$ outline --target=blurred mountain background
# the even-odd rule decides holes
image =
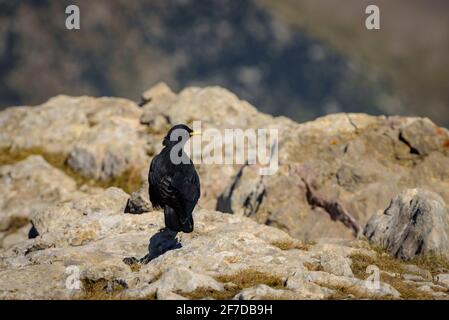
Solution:
[[[218,85],[228,88],[263,111],[276,115],[285,115],[299,121],[309,120],[321,115],[337,112],[363,112],[373,114],[393,114],[427,116],[440,125],[449,126],[449,2],[442,0],[347,0],[343,1],[321,0],[221,0],[217,1],[171,0],[90,0],[74,1],[26,0],[20,1],[0,0],[0,109],[12,105],[38,104],[58,94],[126,97],[138,101],[141,91],[163,80],[176,90],[192,85]],[[377,4],[381,11],[381,31],[365,30],[365,9],[368,4]],[[65,28],[65,8],[70,4],[79,5],[81,13],[81,30],[71,32]]]

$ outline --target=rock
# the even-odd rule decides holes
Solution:
[[[373,213],[385,208],[398,190],[420,187],[438,193],[440,197],[418,191],[418,196],[392,202],[388,215],[394,208],[404,218],[414,205],[425,224],[405,224],[410,227],[403,233],[396,218],[396,236],[433,225],[430,232],[422,237],[421,251],[446,250],[444,235],[447,230],[442,203],[449,200],[448,148],[449,132],[436,126],[428,119],[396,117],[376,117],[360,114],[335,114],[302,124],[262,113],[227,90],[218,87],[188,88],[176,93],[162,83],[143,94],[141,107],[126,99],[58,96],[39,106],[10,108],[0,113],[0,289],[0,298],[41,299],[100,298],[179,299],[190,294],[200,299],[211,299],[223,296],[249,299],[265,297],[288,299],[322,299],[343,296],[337,288],[343,288],[344,297],[373,298],[400,297],[395,289],[383,282],[377,289],[354,277],[351,268],[352,255],[359,254],[375,259],[378,255],[359,234]],[[169,127],[180,122],[191,124],[201,119],[201,130],[215,128],[222,132],[226,129],[276,128],[279,135],[279,167],[274,175],[260,176],[259,165],[228,164],[197,164],[202,194],[194,213],[195,231],[189,234],[177,233],[164,229],[163,212],[152,209],[148,197],[147,173],[151,157],[162,148],[161,142]],[[81,289],[68,289],[65,283],[75,269],[83,285]],[[405,271],[410,282],[419,276],[429,281],[429,271],[410,268]],[[413,252],[413,236],[401,240],[401,255]],[[370,240],[387,237],[387,232],[374,231]],[[389,219],[377,217],[372,220],[383,227]],[[225,139],[220,146],[225,147],[231,142]],[[381,270],[381,275],[390,274],[389,270]]]
[[[53,264],[31,265],[25,268],[14,268],[0,271],[0,283],[2,283],[0,290],[0,299],[13,299],[24,300],[44,298],[54,300],[70,299],[72,296],[72,292],[66,288],[66,268],[60,263]]]
[[[332,295],[332,290],[325,287],[321,287],[315,283],[311,281],[309,277],[307,277],[307,273],[304,269],[296,272],[286,280],[286,288],[287,288],[300,293],[303,298],[310,299],[326,299]]]
[[[354,246],[343,251],[345,245],[352,246],[352,242],[332,241],[324,248],[322,243],[312,246],[313,250],[279,249],[274,243],[295,243],[295,239],[279,229],[258,224],[247,217],[230,215],[204,209],[194,210],[196,225],[194,232],[189,234],[181,234],[160,230],[163,225],[163,213],[155,210],[152,214],[136,215],[124,214],[129,195],[117,188],[109,188],[103,192],[52,205],[35,215],[32,221],[39,235],[35,238],[18,243],[8,249],[0,251],[0,298],[51,299],[92,298],[151,299],[179,299],[195,292],[195,298],[214,299],[214,292],[224,292],[241,288],[235,294],[235,299],[325,299],[333,296],[338,288],[343,288],[355,297],[374,298],[394,297],[399,298],[398,292],[386,283],[380,283],[379,288],[372,288],[363,281],[350,276],[339,276],[323,271],[308,271],[306,265],[314,263],[322,264],[327,271],[338,273],[347,273],[348,255],[365,250]],[[79,289],[68,286],[77,274],[81,282],[94,284],[89,291],[83,286]],[[280,279],[275,287],[270,287],[273,277]],[[331,263],[332,259],[339,262],[336,267]],[[332,248],[341,248],[331,252]],[[26,280],[17,282],[18,278]]]
[[[237,300],[263,300],[282,299],[284,300],[299,299],[299,296],[290,291],[284,290],[275,289],[263,284],[243,290],[232,299]]]
[[[279,229],[258,224],[248,218],[201,209],[194,212],[196,227],[192,234],[170,234],[159,229],[163,226],[163,214],[159,211],[144,215],[132,215],[123,213],[129,195],[117,188],[109,188],[101,193],[82,196],[76,199],[52,205],[35,215],[32,221],[39,235],[33,239],[26,240],[0,252],[1,283],[0,297],[25,297],[29,299],[103,297],[132,298],[156,298],[161,299],[180,298],[174,295],[207,289],[219,292],[225,289],[244,285],[238,297],[247,299],[265,296],[289,299],[311,299],[328,297],[332,292],[311,280],[303,281],[300,275],[306,272],[305,263],[314,261],[314,253],[303,250],[281,250],[272,244],[278,242],[295,242],[295,240]],[[65,288],[65,283],[74,269],[78,270],[79,281],[102,285],[92,287],[101,291],[85,293],[82,288],[78,290]],[[287,279],[285,286],[266,289],[265,277]],[[241,272],[259,281],[247,287],[239,281]],[[25,281],[23,285],[16,281],[19,270],[23,279],[39,278],[38,282]],[[222,282],[220,276],[235,280]],[[204,298],[212,298],[205,290]],[[49,273],[47,265],[53,265]],[[115,294],[118,287],[121,291]]]
[[[409,125],[402,129],[400,133],[400,137],[410,148],[411,152],[426,156],[437,150],[439,150],[441,146],[441,142],[436,132],[437,129],[434,123],[429,119],[425,118],[423,119],[418,119]],[[421,135],[416,135],[416,132],[421,132]]]
[[[331,274],[320,271],[312,271],[306,275],[310,280],[321,286],[324,286],[332,288],[344,288],[352,293],[356,296],[376,298],[388,297],[393,298],[399,298],[400,294],[397,290],[388,284],[383,282],[379,282],[377,286],[368,281],[361,280],[354,278],[340,276],[336,276]]]
[[[447,202],[449,198],[449,173],[447,169],[449,132],[426,119],[397,117],[375,117],[362,114],[334,114],[301,124],[282,117],[273,117],[263,113],[225,89],[217,87],[189,87],[176,94],[166,84],[160,83],[143,93],[141,108],[126,99],[58,96],[39,106],[10,108],[0,113],[0,149],[57,154],[71,171],[88,179],[101,180],[102,185],[123,185],[122,181],[138,181],[124,188],[130,193],[138,190],[141,181],[145,181],[151,157],[162,148],[161,141],[170,126],[182,122],[190,125],[200,119],[202,130],[214,128],[223,133],[225,129],[237,128],[244,130],[251,128],[277,129],[279,138],[279,169],[274,175],[262,177],[258,174],[259,166],[197,164],[202,186],[199,207],[246,215],[258,222],[275,226],[304,241],[315,240],[325,236],[354,239],[373,213],[385,208],[398,190],[420,187],[439,193]],[[222,141],[224,147],[230,141]]]
[[[146,215],[131,215],[123,213],[129,195],[116,188],[109,188],[104,192],[53,205],[36,214],[31,221],[40,235],[35,238],[17,244],[5,251],[0,251],[0,269],[6,271],[0,291],[5,298],[18,285],[7,277],[18,270],[23,273],[30,272],[33,277],[39,277],[42,282],[47,281],[45,288],[55,287],[56,293],[61,282],[53,283],[53,273],[46,274],[45,269],[36,269],[36,266],[55,264],[61,265],[62,270],[59,277],[65,279],[64,268],[71,266],[79,268],[80,279],[88,281],[108,281],[108,283],[122,283],[125,288],[119,297],[142,298],[165,292],[187,292],[204,287],[209,287],[214,290],[223,290],[224,285],[214,278],[221,275],[230,275],[247,270],[254,270],[271,275],[277,269],[281,276],[287,276],[299,265],[310,259],[307,252],[292,252],[280,250],[271,244],[276,241],[295,241],[285,233],[277,229],[260,225],[247,218],[232,216],[204,210],[195,211],[196,228],[192,234],[178,234],[176,242],[181,246],[172,246],[173,237],[158,231],[163,225],[163,214],[159,211]],[[146,257],[153,251],[157,251],[147,263],[135,268],[122,262],[125,257]],[[54,297],[54,293],[46,290],[27,291],[27,297],[33,299]],[[82,291],[63,293],[61,297],[83,297]],[[27,283],[30,289],[34,287]],[[37,270],[42,273],[37,275]]]
[[[11,247],[16,244],[26,240],[30,237],[30,230],[32,229],[32,225],[31,223],[27,223],[22,227],[18,229],[8,230],[9,231],[3,233],[3,237],[0,242],[1,243],[1,247],[7,249]]]
[[[152,211],[152,205],[149,199],[148,187],[148,183],[144,183],[144,185],[138,190],[132,193],[126,204],[125,213],[137,214],[141,214],[143,213]]]
[[[127,215],[125,219],[120,218],[123,214],[128,195],[120,189],[116,188],[110,188],[99,195],[81,197],[75,201],[58,204],[40,212],[33,217],[32,222],[41,240],[52,243],[57,243],[61,246],[65,245],[78,246],[100,238],[109,232],[125,232],[132,229],[132,225],[130,225],[134,220],[132,216]]]
[[[141,125],[139,121],[142,111],[137,105],[128,100],[116,98],[102,98],[58,96],[37,107],[29,108],[14,108],[2,114],[3,121],[9,121],[10,125],[3,129],[0,138],[0,147],[10,148],[14,150],[38,150],[49,153],[57,154],[67,157],[67,164],[76,171],[90,178],[101,179],[113,179],[134,166],[141,167],[149,160],[145,152],[146,144],[145,140],[141,138],[141,132],[145,131],[145,126]],[[22,117],[17,116],[22,113]]]
[[[155,282],[150,285],[150,291],[154,289],[155,291],[159,292],[159,290],[167,290],[173,292],[181,292],[188,293],[200,288],[210,289],[220,291],[224,290],[224,286],[209,276],[195,273],[186,268],[180,267],[174,267],[165,272],[159,280]]]
[[[170,88],[166,83],[162,82],[160,82],[155,85],[147,90],[143,93],[142,94],[142,101],[141,105],[144,105],[151,102],[154,102],[154,100],[168,96],[174,96],[174,94]]]
[[[449,274],[439,274],[435,276],[435,280],[436,282],[445,286],[449,288]]]
[[[417,118],[381,117],[373,117],[361,114],[335,114],[302,124],[290,126],[280,133],[279,158],[279,169],[275,175],[260,178],[255,173],[257,168],[253,169],[246,167],[236,173],[218,199],[217,209],[238,214],[248,214],[248,204],[257,210],[250,212],[252,218],[259,222],[276,226],[303,240],[312,240],[327,236],[352,239],[361,231],[373,213],[385,208],[399,190],[420,186],[440,194],[445,200],[449,200],[448,186],[449,174],[443,163],[448,163],[448,149],[443,146],[449,137],[448,131],[438,127],[430,121]],[[417,146],[425,144],[424,140],[429,142],[430,147],[417,154],[407,139]],[[262,194],[255,207],[249,200],[258,194]],[[422,141],[418,143],[409,137],[412,133],[415,137],[423,136]]]
[[[156,293],[156,296],[158,300],[187,300],[186,298],[173,292],[162,289],[158,289]]]
[[[403,273],[402,278],[407,281],[418,282],[423,282],[427,280],[418,275],[412,274],[404,274]]]
[[[0,192],[2,196],[0,199],[0,248],[8,246],[20,241],[26,239],[30,226],[29,222],[39,211],[56,202],[63,201],[67,201],[81,196],[83,193],[78,191],[75,181],[63,172],[53,167],[40,156],[30,156],[24,160],[12,165],[0,166]]]
[[[137,119],[131,119],[113,118],[108,121],[104,120],[80,136],[77,142],[68,154],[67,164],[76,171],[85,176],[101,180],[105,180],[112,179],[121,175],[132,166],[136,166],[139,169],[148,162],[148,158],[145,152],[145,141],[139,135],[139,129],[140,125]]]
[[[339,276],[354,277],[350,264],[350,259],[334,254],[330,252],[324,252],[321,256],[320,263],[324,271]]]
[[[420,189],[412,189],[403,192],[393,199],[389,207],[381,214],[373,216],[367,224],[364,231],[365,236],[372,242],[384,248],[391,254],[400,259],[411,259],[418,255],[442,255],[449,258],[449,228],[448,211],[444,200],[438,195],[428,191]]]
[[[404,265],[403,267],[406,272],[413,273],[411,274],[417,275],[427,280],[432,280],[432,275],[430,271],[420,268],[415,265]]]

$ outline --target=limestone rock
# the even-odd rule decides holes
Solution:
[[[418,191],[418,196],[395,200],[383,218],[375,217],[369,224],[374,232],[369,239],[390,244],[401,256],[416,252],[415,236],[400,238],[423,228],[421,252],[447,251],[447,212],[442,204],[449,199],[448,143],[449,132],[426,119],[397,117],[375,117],[362,114],[334,114],[301,125],[285,118],[266,115],[225,89],[217,87],[200,88],[192,87],[176,93],[162,83],[143,93],[141,107],[126,99],[58,96],[39,106],[7,108],[0,115],[0,298],[39,299],[101,298],[178,299],[188,297],[190,293],[199,298],[209,299],[223,295],[239,298],[324,299],[341,295],[337,288],[344,288],[344,298],[400,298],[398,291],[384,282],[376,290],[354,276],[350,261],[355,253],[375,259],[377,254],[364,239],[354,240],[374,213],[384,209],[399,190],[418,187],[437,193],[440,197]],[[171,126],[181,122],[191,125],[201,119],[202,130],[215,128],[223,133],[225,129],[274,128],[279,132],[279,169],[272,176],[259,176],[260,165],[228,164],[197,164],[202,194],[194,213],[195,231],[189,235],[164,230],[163,212],[153,210],[148,200],[148,185],[144,183],[123,190],[117,187],[123,179],[136,178],[137,184],[146,180],[151,157],[162,149],[161,140]],[[410,283],[428,285],[433,291],[442,291],[430,282],[429,270],[405,269]],[[418,225],[392,217],[409,217],[412,208],[417,208]],[[78,275],[82,285],[79,290],[66,285],[72,275]],[[394,235],[373,226],[385,226],[394,220],[396,224]],[[280,280],[274,288],[268,285],[273,277]],[[231,141],[224,139],[220,147],[226,147]],[[448,295],[444,292],[438,292],[438,299]],[[404,231],[399,227],[400,223],[409,227]],[[401,243],[401,249],[395,249],[393,244]],[[253,281],[242,281],[242,274]],[[381,270],[381,274],[392,274],[387,270]],[[417,275],[426,280],[417,282]]]
[[[212,277],[195,273],[186,268],[180,267],[176,267],[166,271],[160,279],[150,285],[156,292],[160,289],[174,292],[178,291],[188,293],[193,291],[199,288],[207,288],[220,291],[224,289],[223,285],[212,278]]]
[[[152,205],[149,199],[148,182],[146,182],[140,189],[132,193],[126,204],[125,213],[140,214],[152,211]]]
[[[260,300],[281,299],[288,300],[294,299],[298,299],[300,295],[295,295],[295,293],[287,290],[274,289],[264,284],[259,285],[243,290],[238,294],[234,298],[234,300]]]
[[[449,288],[449,274],[445,273],[447,274],[439,274],[436,276],[435,277],[436,282],[445,286]]]
[[[352,239],[359,233],[372,214],[385,208],[399,190],[420,187],[439,193],[446,202],[449,198],[449,173],[447,169],[449,132],[426,119],[397,117],[377,117],[360,114],[334,114],[301,124],[282,117],[273,117],[263,113],[225,89],[217,87],[189,87],[176,94],[166,84],[160,83],[143,93],[141,107],[126,99],[58,96],[39,106],[10,108],[0,113],[0,149],[56,154],[65,160],[70,169],[87,178],[111,182],[134,176],[145,182],[151,157],[162,149],[161,140],[171,126],[181,122],[191,125],[199,119],[203,130],[214,128],[223,133],[225,129],[271,128],[279,130],[279,169],[273,176],[258,176],[258,166],[197,164],[202,186],[199,207],[246,215],[258,222],[275,226],[302,240],[315,240],[325,236]],[[140,187],[133,187],[125,190],[131,194]],[[222,146],[226,146],[230,141],[224,140]]]
[[[400,294],[397,290],[390,285],[383,282],[379,282],[377,286],[371,283],[371,282],[350,277],[338,276],[320,271],[313,271],[308,273],[306,277],[307,277],[317,284],[322,286],[326,286],[332,288],[345,288],[348,290],[353,292],[356,296],[369,297],[380,298],[384,297],[399,298]]]
[[[274,175],[261,178],[256,173],[257,168],[244,168],[236,173],[218,199],[217,209],[238,214],[248,214],[248,204],[253,204],[250,200],[256,195],[260,194],[256,206],[252,205],[251,217],[257,221],[280,227],[299,239],[310,240],[326,236],[353,239],[362,229],[373,213],[384,209],[399,190],[421,187],[440,194],[445,200],[449,201],[449,173],[445,164],[449,161],[447,143],[449,136],[448,131],[437,126],[427,119],[391,117],[374,117],[361,114],[334,114],[307,123],[290,126],[280,134],[279,157],[279,169]]]
[[[346,258],[330,252],[324,252],[321,256],[320,263],[324,271],[339,276],[354,277],[350,264],[350,260]]]
[[[364,233],[370,241],[384,248],[390,253],[396,257],[402,259],[410,259],[418,255],[442,255],[449,258],[449,224],[448,211],[444,200],[438,195],[428,191],[420,189],[412,189],[403,192],[394,199],[392,201],[389,207],[381,214],[373,216],[365,227]]]
[[[84,193],[78,191],[75,181],[63,172],[53,167],[40,156],[32,156],[13,165],[0,166],[0,192],[2,195],[0,198],[0,248],[7,245],[9,246],[25,238],[31,226],[29,222],[39,211],[56,202],[63,201],[67,201],[78,197]],[[20,234],[15,231],[21,230]]]

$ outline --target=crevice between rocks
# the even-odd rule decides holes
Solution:
[[[404,143],[406,146],[410,148],[410,154],[412,154],[416,155],[421,156],[421,154],[418,149],[414,148],[406,138],[404,137],[402,132],[399,133],[399,138],[398,138],[400,142]]]
[[[301,181],[302,180],[306,189],[306,198],[309,206],[313,209],[317,207],[321,208],[329,215],[331,219],[335,221],[339,221],[347,227],[353,231],[354,237],[358,235],[361,229],[361,228],[353,216],[344,209],[341,203],[336,200],[332,199],[327,199],[323,196],[316,192],[305,179],[301,177]]]
[[[249,164],[244,164],[239,170],[228,190],[224,192],[218,197],[216,207],[216,211],[220,211],[220,212],[233,214],[234,213],[232,209],[231,201],[233,193],[235,189],[238,185],[240,181],[243,174],[243,172],[244,168]]]

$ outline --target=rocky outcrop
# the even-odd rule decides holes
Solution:
[[[163,214],[159,210],[139,215],[123,213],[129,195],[116,188],[110,188],[101,193],[57,204],[42,210],[31,219],[38,234],[34,239],[26,240],[6,250],[0,251],[0,298],[37,299],[87,298],[224,298],[247,299],[275,298],[290,299],[325,299],[341,293],[342,288],[347,291],[347,297],[400,298],[401,294],[389,284],[381,282],[378,287],[372,287],[365,281],[365,277],[356,278],[351,270],[354,254],[372,256],[376,254],[360,242],[333,243],[325,241],[315,245],[303,245],[279,229],[261,225],[248,218],[236,215],[228,215],[203,209],[195,211],[196,227],[192,234],[177,234],[163,229]]]
[[[437,193],[445,200],[449,201],[449,172],[446,164],[449,160],[449,134],[447,130],[436,126],[429,119],[386,117],[375,117],[358,114],[339,114],[325,117],[309,123],[295,125],[287,130],[281,138],[279,147],[280,167],[275,175],[262,177],[257,174],[256,168],[247,167],[241,168],[219,198],[217,206],[219,210],[250,216],[257,221],[279,227],[300,239],[313,239],[328,235],[333,236],[351,238],[360,233],[372,214],[387,207],[391,199],[397,195],[398,190],[421,187]]]
[[[31,228],[30,222],[34,215],[48,206],[55,203],[67,201],[78,197],[84,193],[78,190],[75,181],[68,176],[63,172],[52,166],[40,156],[30,156],[27,159],[12,165],[0,166],[0,248],[6,248],[16,243],[27,239]]]
[[[2,127],[0,138],[0,148],[5,151],[14,152],[26,150],[44,153],[61,155],[71,169],[89,178],[107,180],[118,176],[133,167],[141,165],[148,160],[146,142],[140,137],[145,128],[138,122],[141,111],[135,103],[127,100],[115,98],[99,98],[58,96],[38,107],[31,108],[27,107],[11,108],[1,113],[0,120]]]
[[[402,259],[411,259],[419,255],[442,255],[449,259],[449,213],[446,205],[443,199],[439,196],[429,191],[417,189],[411,189],[403,192],[394,199],[386,210],[381,214],[372,216],[365,228],[364,233],[370,241],[384,248],[395,257]]]
[[[447,212],[443,205],[449,198],[448,146],[449,132],[426,119],[393,117],[376,117],[360,114],[335,114],[302,125],[285,118],[259,113],[254,107],[223,88],[188,88],[176,94],[162,83],[144,92],[140,106],[124,99],[57,96],[40,106],[10,108],[0,113],[0,284],[0,298],[168,298],[303,299],[350,298],[446,298],[448,265],[441,263],[403,265],[372,249],[368,243],[357,239],[363,229],[369,240],[384,247],[396,257],[408,259],[417,254],[425,256],[447,250]],[[279,169],[274,175],[260,176],[258,165],[197,164],[202,194],[195,212],[195,233],[175,234],[163,229],[163,214],[153,209],[148,198],[148,185],[145,181],[151,157],[161,149],[161,141],[169,127],[178,122],[190,124],[201,119],[202,131],[213,127],[221,132],[230,128],[275,128],[279,130]],[[384,276],[378,286],[367,285],[366,280],[375,265]],[[383,215],[372,215],[384,210],[399,190],[417,187],[430,191],[406,192],[396,199]],[[231,142],[224,140],[221,147]]]
[[[23,152],[42,154],[48,160],[57,155],[60,168],[82,177],[81,185],[88,180],[103,181],[102,186],[115,185],[130,193],[137,191],[145,180],[151,157],[161,149],[161,140],[170,126],[182,122],[190,125],[197,120],[201,121],[202,130],[213,128],[223,133],[225,129],[274,128],[279,130],[279,169],[273,176],[259,176],[257,166],[206,164],[196,165],[203,187],[199,207],[247,216],[258,222],[279,227],[298,239],[311,240],[324,236],[354,238],[362,229],[372,214],[385,208],[398,190],[421,187],[437,193],[445,200],[449,199],[449,174],[446,163],[449,159],[449,132],[425,118],[376,117],[360,114],[335,114],[301,125],[283,117],[273,117],[259,112],[252,106],[228,91],[219,87],[187,88],[177,94],[164,84],[159,84],[143,93],[141,107],[125,99],[57,96],[41,106],[12,108],[0,113],[0,146],[4,152],[13,154]],[[136,212],[150,210],[140,198],[136,208],[128,208]],[[231,141],[221,141],[224,148]]]

